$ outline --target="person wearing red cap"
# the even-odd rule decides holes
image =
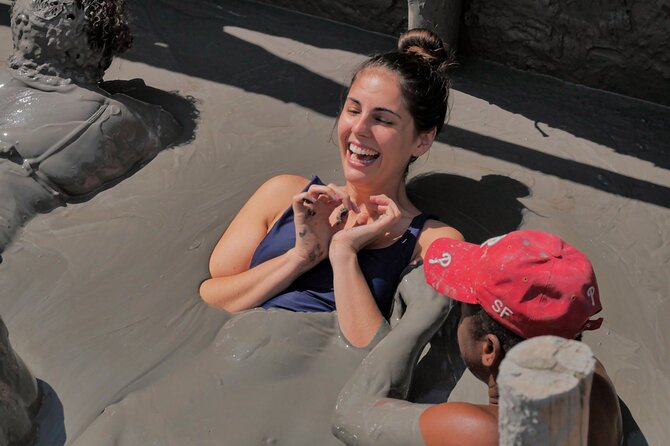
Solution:
[[[347,444],[368,445],[498,445],[498,368],[507,351],[523,340],[536,336],[551,335],[580,340],[582,332],[599,328],[603,318],[592,319],[602,308],[596,279],[590,262],[584,254],[555,235],[539,231],[521,230],[491,239],[480,245],[444,238],[436,240],[428,249],[423,266],[426,281],[437,293],[411,289],[412,293],[402,293],[408,307],[401,321],[371,352],[340,393],[334,415],[333,433]],[[488,386],[489,403],[484,405],[456,402],[433,405],[414,404],[403,400],[409,388],[413,367],[426,344],[441,327],[452,309],[459,309],[455,302],[460,302],[460,319],[457,332],[460,353],[468,369]],[[597,360],[590,398],[588,445],[619,446],[623,438],[621,414],[617,394],[602,365]]]

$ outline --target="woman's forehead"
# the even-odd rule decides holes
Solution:
[[[404,102],[397,75],[387,70],[378,68],[368,68],[358,73],[349,91],[348,98],[353,98],[360,102],[370,102],[366,104],[375,107],[387,107],[404,108]]]

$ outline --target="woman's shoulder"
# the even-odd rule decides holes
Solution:
[[[282,174],[269,179],[259,187],[249,200],[246,206],[257,214],[263,216],[269,228],[291,204],[293,196],[305,188],[311,180],[302,176],[287,174]]]
[[[292,196],[301,191],[311,180],[305,177],[291,174],[280,174],[269,179],[259,187],[258,192],[265,195],[269,195],[282,196],[287,195]]]

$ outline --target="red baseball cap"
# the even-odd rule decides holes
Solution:
[[[523,338],[545,335],[554,335],[572,339],[585,330],[599,329],[603,318],[593,320],[589,318],[602,310],[595,274],[589,259],[575,248],[555,235],[533,230],[521,230],[490,239],[480,246],[447,238],[436,239],[428,249],[424,263],[424,270],[427,282],[440,293],[462,302],[481,305],[487,313],[502,325]]]

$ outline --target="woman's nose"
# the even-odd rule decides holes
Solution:
[[[365,135],[369,134],[370,127],[369,124],[369,120],[367,116],[361,113],[356,118],[352,126],[352,132],[359,135]]]

